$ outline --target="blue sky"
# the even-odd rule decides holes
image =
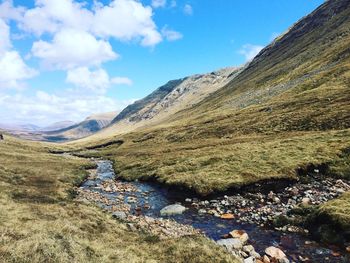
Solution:
[[[93,113],[123,109],[128,103],[145,96],[169,80],[183,77],[191,74],[208,72],[224,67],[241,65],[249,60],[264,46],[271,42],[273,38],[287,30],[291,25],[324,2],[319,0],[308,1],[302,0],[271,0],[267,1],[255,0],[134,0],[94,1],[58,0],[0,0],[0,123],[31,123],[42,125],[61,120],[69,120],[78,121]]]

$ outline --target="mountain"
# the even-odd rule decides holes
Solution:
[[[206,74],[199,74],[175,80],[170,81],[157,89],[152,93],[143,99],[139,100],[128,106],[115,117],[107,130],[101,133],[125,132],[133,130],[139,127],[154,125],[172,116],[178,112],[191,107],[204,99],[214,92],[221,88],[232,80],[242,69],[241,67],[232,67],[230,68],[226,68]]]
[[[213,82],[208,82],[207,91],[201,98],[195,91],[187,92],[180,88],[180,96],[176,89],[189,81],[188,87],[194,87],[198,80],[210,77],[200,78],[193,77],[170,82],[144,99],[133,104],[120,113],[108,128],[82,141],[76,141],[76,145],[91,145],[118,139],[124,142],[121,146],[108,147],[106,153],[115,159],[115,164],[120,176],[129,179],[150,179],[172,185],[183,186],[204,195],[260,181],[285,179],[295,180],[300,173],[313,165],[338,176],[346,176],[348,169],[347,153],[350,146],[350,11],[350,2],[344,0],[327,1],[309,15],[303,18],[265,48],[247,65],[240,69],[233,70],[234,74],[228,73],[229,78],[213,88]],[[185,103],[178,103],[183,95]]]
[[[77,139],[82,138],[97,132],[110,124],[113,119],[119,112],[109,112],[107,113],[102,113],[93,115],[88,117],[83,121],[77,124],[61,129],[50,131],[46,131],[42,133],[43,139],[50,141],[64,141]]]
[[[40,130],[40,127],[36,125],[30,124],[0,124],[0,129],[8,131],[19,132],[26,132],[24,131],[31,132]]]
[[[77,123],[70,121],[59,121],[61,122],[56,122],[46,127],[40,128],[41,131],[53,131],[63,129],[74,125]]]

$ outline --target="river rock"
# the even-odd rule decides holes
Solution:
[[[124,212],[118,211],[113,213],[112,212],[112,216],[117,219],[122,220],[126,220],[127,216],[128,215]]]
[[[310,204],[310,198],[305,197],[303,198],[302,199],[302,204],[305,206]]]
[[[263,258],[263,262],[266,263],[270,263],[270,260],[268,256],[266,255],[264,255]]]
[[[225,219],[234,219],[234,215],[229,213],[227,213],[220,216],[222,217],[220,218]]]
[[[167,206],[160,210],[160,211],[161,216],[168,216],[172,215],[181,214],[186,210],[186,207],[183,206],[178,204],[173,204],[175,205],[171,205]]]
[[[286,256],[284,252],[280,249],[273,246],[271,246],[265,249],[265,253],[269,256],[278,260],[285,258],[286,258]]]
[[[249,253],[255,250],[253,246],[251,245],[245,245],[242,250],[245,252]]]
[[[223,246],[228,250],[230,251],[234,250],[238,250],[242,248],[243,246],[243,244],[241,240],[237,238],[231,238],[227,239],[221,239],[217,241],[217,244]]]
[[[243,230],[234,230],[230,232],[230,236],[231,234],[232,238],[236,238],[240,239],[243,244],[244,244],[248,241],[249,237],[247,233]]]
[[[244,259],[244,263],[256,263],[256,259],[255,258],[251,256],[251,257]]]
[[[290,263],[289,259],[286,257],[283,258],[278,260],[279,263]]]
[[[259,258],[261,258],[261,255],[254,250],[250,252],[250,256],[251,256],[258,259]]]

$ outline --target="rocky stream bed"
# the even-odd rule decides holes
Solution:
[[[190,196],[185,197],[183,193],[157,184],[142,182],[127,182],[117,179],[110,161],[97,160],[97,170],[90,170],[90,175],[77,190],[79,201],[96,204],[112,214],[115,218],[126,222],[131,231],[143,231],[160,239],[175,238],[190,235],[205,235],[224,247],[231,253],[239,257],[245,263],[260,262],[279,262],[283,263],[292,262],[350,262],[349,254],[340,248],[325,246],[311,240],[306,229],[290,223],[298,221],[298,217],[289,212],[294,209],[320,204],[336,197],[345,191],[350,190],[349,182],[328,178],[318,178],[318,171],[309,176],[308,180],[286,185],[275,190],[262,190],[258,186],[252,189],[205,200]]]

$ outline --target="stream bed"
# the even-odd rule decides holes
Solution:
[[[119,207],[128,207],[124,211],[128,214],[135,216],[145,216],[153,218],[160,218],[160,210],[166,206],[178,203],[188,208],[183,214],[170,216],[165,218],[173,220],[182,225],[189,225],[203,233],[208,237],[216,241],[226,234],[233,230],[245,230],[249,236],[250,244],[253,245],[257,252],[263,255],[266,247],[273,246],[278,247],[285,252],[289,259],[293,262],[349,262],[347,257],[344,253],[334,252],[334,250],[312,241],[305,235],[298,233],[285,233],[266,226],[262,227],[256,224],[242,223],[235,219],[228,220],[206,213],[199,213],[199,208],[192,205],[186,198],[182,192],[164,188],[157,184],[142,182],[126,182],[116,179],[111,161],[97,161],[97,171],[94,175],[89,177],[80,187],[80,191],[93,195],[98,196],[95,203],[104,209],[114,212]],[[106,183],[115,181],[115,185],[111,187]]]

